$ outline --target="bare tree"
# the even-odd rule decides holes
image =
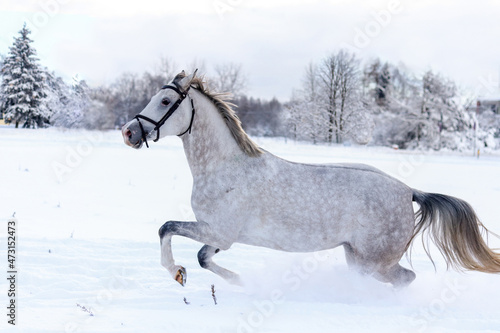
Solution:
[[[302,82],[302,88],[294,93],[294,96],[287,106],[290,113],[288,120],[294,124],[290,127],[294,129],[294,138],[305,139],[311,139],[314,144],[325,139],[324,135],[328,130],[328,113],[325,107],[324,99],[321,94],[321,84],[318,66],[311,62],[306,68]]]
[[[332,54],[324,59],[321,63],[318,69],[318,74],[322,92],[325,97],[325,105],[328,115],[328,124],[329,124],[327,141],[332,142],[335,135],[335,143],[342,143],[349,129],[354,127],[348,124],[351,118],[352,114],[358,111],[360,107],[359,98],[359,89],[360,85],[358,72],[359,66],[359,61],[355,55],[341,49],[339,52]]]
[[[327,113],[325,111],[324,104],[320,94],[320,84],[318,68],[312,61],[306,68],[304,77],[302,81],[303,88],[301,91],[302,97],[305,103],[303,104],[304,110],[298,111],[306,114],[306,116],[303,120],[305,133],[315,143],[321,140],[320,135],[325,132],[325,126],[327,117]]]
[[[212,80],[211,79],[210,85],[217,91],[222,92],[226,92],[230,93],[234,96],[237,97],[243,94],[246,87],[246,78],[242,70],[242,65],[233,63],[228,63],[224,64],[215,66],[215,72],[216,74]]]
[[[203,59],[195,58],[188,64],[187,69],[186,68],[187,73],[193,73],[196,69],[197,71],[197,76],[202,76],[206,75],[207,71],[206,61]]]
[[[336,55],[332,55],[324,59],[320,65],[318,74],[322,85],[322,91],[326,98],[326,110],[328,113],[328,124],[329,124],[327,141],[331,143],[333,140],[333,135],[334,131],[338,131],[338,127],[337,106],[340,81],[338,65],[338,60]],[[339,139],[338,133],[336,136],[338,143]]]
[[[117,126],[121,126],[136,115],[141,109],[140,101],[142,97],[141,88],[141,79],[136,73],[124,73],[116,79],[112,85],[111,89],[114,96],[113,104],[111,107],[116,116]]]
[[[284,108],[285,111],[282,116],[282,121],[286,127],[287,136],[290,135],[294,140],[303,139],[305,132],[302,125],[306,122],[306,104],[304,100],[300,91],[293,91],[292,96],[289,102],[285,103]]]
[[[156,66],[155,71],[153,75],[162,77],[164,82],[163,84],[165,84],[173,79],[176,74],[177,70],[177,64],[171,59],[167,57],[163,56],[161,56],[157,65]]]
[[[295,91],[292,100],[285,105],[286,121],[293,137],[301,139],[312,139],[313,143],[321,141],[341,143],[346,139],[352,139],[358,143],[365,144],[370,141],[373,129],[373,122],[367,108],[361,99],[361,85],[359,71],[359,62],[354,54],[342,50],[327,57],[318,65],[310,63],[306,68],[302,82],[302,89]]]

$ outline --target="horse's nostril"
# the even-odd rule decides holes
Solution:
[[[133,133],[129,130],[131,129],[127,129],[124,134],[125,134],[126,137],[131,138],[132,134]]]

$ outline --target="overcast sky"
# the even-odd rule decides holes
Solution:
[[[462,86],[486,94],[498,89],[500,66],[500,0],[336,0],[324,1],[284,0],[192,0],[172,1],[142,0],[138,1],[78,0],[2,0],[0,6],[0,53],[6,54],[10,45],[25,21],[33,31],[32,38],[42,64],[67,79],[76,74],[93,85],[111,83],[120,73],[152,71],[162,57],[170,58],[177,64],[179,70],[190,67],[193,61],[204,61],[209,74],[214,65],[230,62],[241,64],[248,79],[248,94],[256,97],[271,98],[275,96],[283,101],[289,98],[293,89],[298,88],[306,66],[311,61],[318,62],[327,55],[341,48],[348,48],[365,61],[377,57],[396,64],[402,62],[417,75],[431,68],[456,81]]]

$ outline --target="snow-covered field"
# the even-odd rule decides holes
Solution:
[[[161,266],[157,230],[167,219],[190,220],[194,217],[190,207],[191,177],[179,138],[167,138],[148,149],[136,151],[124,145],[119,131],[100,132],[45,130],[18,130],[0,127],[0,218],[3,222],[0,235],[1,257],[6,258],[7,220],[15,213],[17,220],[18,309],[15,329],[7,324],[7,285],[5,277],[0,285],[3,313],[0,329],[25,332],[284,332],[500,332],[500,276],[472,272],[464,274],[446,270],[442,257],[435,251],[436,272],[419,243],[415,243],[412,260],[418,278],[407,289],[399,290],[347,270],[342,249],[306,254],[294,254],[240,245],[216,256],[215,260],[223,266],[240,273],[246,283],[245,287],[231,286],[213,274],[199,267],[196,256],[201,244],[180,237],[174,238],[174,256],[188,271],[187,286],[182,288]],[[260,145],[281,157],[300,162],[354,162],[371,164],[422,190],[445,193],[463,198],[472,204],[487,227],[500,234],[500,156],[484,155],[479,159],[464,155],[428,153],[422,154],[378,148],[331,146],[314,146],[276,139],[255,139]],[[499,239],[490,238],[490,246],[500,247]],[[215,304],[210,286],[215,285]],[[5,258],[3,266],[6,275],[8,265]],[[402,264],[408,267],[408,262],[403,257]]]

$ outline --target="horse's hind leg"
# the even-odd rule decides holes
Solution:
[[[378,255],[373,256],[373,252],[370,256],[366,255],[364,256],[356,251],[349,243],[343,244],[347,263],[350,268],[354,269],[360,273],[371,275],[380,281],[393,284],[396,287],[404,287],[410,284],[414,280],[416,276],[414,272],[399,265],[399,264],[397,259],[385,260],[386,256],[382,253]]]
[[[350,269],[354,269],[358,270],[356,263],[357,262],[356,257],[354,250],[350,244],[349,243],[345,243],[343,244],[346,260],[347,264]]]
[[[235,273],[217,265],[217,264],[213,262],[212,257],[220,251],[219,249],[209,245],[204,245],[198,253],[198,260],[201,267],[207,269],[220,276],[229,282],[238,285],[242,285],[239,276]]]
[[[397,263],[388,269],[380,270],[374,274],[374,277],[381,281],[390,283],[399,288],[408,286],[416,277],[414,272],[401,266]]]

